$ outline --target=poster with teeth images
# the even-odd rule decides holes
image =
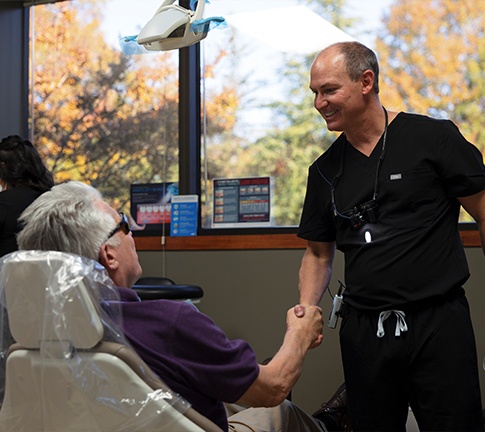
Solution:
[[[173,197],[178,195],[178,182],[166,182],[162,183],[132,184],[130,188],[130,224],[133,231],[138,231],[142,233],[159,234],[164,230],[164,227],[169,225],[171,220],[171,204]]]

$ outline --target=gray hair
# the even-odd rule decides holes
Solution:
[[[37,198],[31,205],[26,208],[18,220],[23,227],[16,239],[21,250],[52,250],[77,254],[98,261],[101,246],[108,241],[108,236],[112,229],[116,226],[116,222],[112,216],[101,208],[100,204],[103,200],[101,193],[92,187],[77,181],[72,181],[57,185]],[[114,247],[120,243],[113,237],[109,241]]]
[[[361,43],[352,41],[350,42],[338,42],[326,48],[335,47],[344,57],[347,72],[351,80],[355,82],[355,81],[359,80],[363,72],[370,69],[374,74],[374,82],[373,89],[375,93],[379,93],[379,64],[375,53],[370,49]]]

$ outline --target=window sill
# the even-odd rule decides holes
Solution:
[[[259,234],[237,235],[206,235],[194,237],[165,237],[165,245],[162,245],[162,239],[160,236],[152,237],[134,237],[137,250],[142,251],[157,251],[161,250],[174,251],[198,251],[221,250],[261,250],[284,249],[305,249],[306,245],[306,241],[299,238],[294,234]],[[478,230],[460,230],[460,237],[465,247],[481,247]]]

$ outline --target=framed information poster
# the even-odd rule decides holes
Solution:
[[[178,183],[174,182],[158,183],[132,184],[130,188],[130,213],[132,221],[134,222],[133,227],[134,231],[139,231],[153,234],[155,232],[160,233],[164,227],[170,225],[171,217],[171,206],[172,198],[178,195]]]
[[[173,236],[197,236],[198,216],[198,195],[179,195],[172,198],[171,224],[170,235]]]
[[[213,179],[213,207],[212,228],[227,228],[258,227],[271,226],[272,181],[272,177],[248,177],[246,178],[224,179]]]

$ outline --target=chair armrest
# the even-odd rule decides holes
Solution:
[[[204,294],[203,290],[200,286],[194,285],[184,285],[177,284],[173,285],[135,285],[132,287],[139,296],[141,300],[169,299],[174,300],[197,299],[202,298]]]

